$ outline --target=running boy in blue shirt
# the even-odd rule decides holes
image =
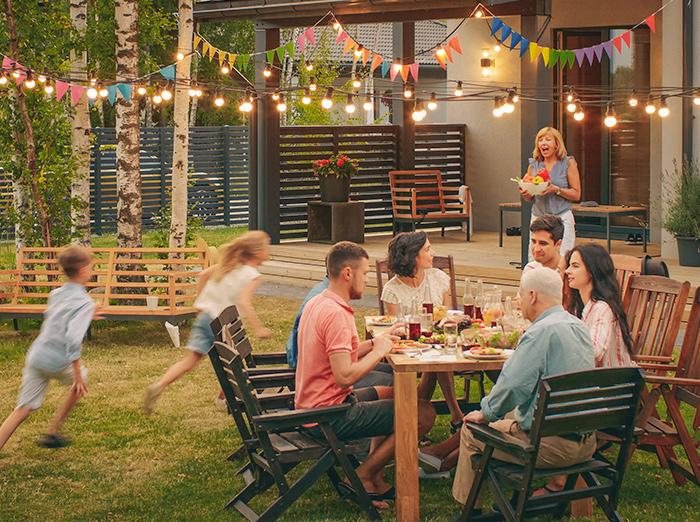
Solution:
[[[86,394],[87,369],[81,365],[81,344],[93,318],[98,318],[98,311],[83,285],[91,278],[92,259],[88,250],[78,246],[71,246],[59,253],[58,263],[68,279],[66,283],[50,293],[40,333],[31,346],[27,355],[16,409],[7,418],[0,427],[0,450],[16,429],[32,412],[41,406],[49,381],[55,379],[64,384],[71,385],[67,399],[59,409],[49,427],[48,432],[38,441],[41,446],[49,448],[64,447],[69,441],[59,433],[68,415],[80,398]]]

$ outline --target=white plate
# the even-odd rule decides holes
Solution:
[[[365,323],[369,326],[384,326],[388,327],[392,326],[396,322],[395,318],[390,321],[383,321],[378,318],[368,318]]]
[[[505,359],[509,358],[512,354],[514,350],[508,349],[504,349],[502,354],[487,354],[479,355],[473,354],[467,350],[463,352],[465,357],[470,358],[476,360],[496,360]]]

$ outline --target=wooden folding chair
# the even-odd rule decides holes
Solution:
[[[522,521],[524,517],[549,512],[561,518],[569,501],[594,497],[610,521],[623,521],[617,510],[619,493],[635,434],[635,418],[644,384],[642,372],[636,368],[602,368],[544,378],[540,382],[534,419],[530,432],[529,442],[508,436],[484,424],[469,423],[468,427],[477,439],[486,445],[483,454],[479,457],[474,481],[460,519],[474,521],[493,520]],[[552,436],[573,436],[605,429],[613,430],[621,441],[620,451],[614,464],[598,454],[586,462],[563,468],[535,468],[541,439]],[[500,513],[477,516],[470,516],[482,487],[487,481],[494,492]],[[540,483],[556,475],[568,475],[563,491],[537,497],[532,496],[535,482]],[[513,464],[500,461],[493,457],[494,450],[506,453],[519,463]],[[585,480],[586,488],[574,489],[579,475]],[[515,496],[511,501],[505,490],[514,490]]]
[[[345,444],[338,439],[329,422],[343,415],[351,405],[347,403],[334,406],[305,410],[271,411],[258,395],[251,377],[243,364],[243,358],[236,348],[217,341],[212,349],[223,371],[217,376],[229,404],[242,404],[243,414],[234,420],[238,426],[241,421],[246,435],[244,441],[248,459],[246,485],[225,507],[235,509],[249,521],[274,521],[323,475],[327,475],[337,492],[342,494],[338,485],[341,479],[334,466],[340,466],[357,494],[353,498],[371,519],[380,518],[356,473],[349,456],[361,451],[361,444]],[[274,485],[278,492],[261,513],[257,513],[250,504],[253,499],[264,494]],[[311,462],[310,466],[292,483],[287,475],[301,462]],[[322,438],[309,436],[302,426],[318,423],[323,434]],[[235,345],[245,344],[245,337]]]
[[[642,259],[630,255],[614,254],[609,254],[612,259],[616,274],[616,278],[619,286],[622,298],[624,299],[630,280],[633,275],[640,275],[642,271]]]
[[[677,367],[673,377],[662,375],[648,375],[645,380],[652,386],[637,424],[644,430],[639,442],[639,447],[644,450],[655,451],[662,467],[669,468],[676,483],[682,486],[688,479],[700,487],[700,456],[692,432],[700,428],[700,287],[695,293]],[[663,398],[667,413],[667,419],[663,420],[658,417],[656,408],[659,398]],[[681,412],[681,403],[687,408],[694,409],[694,415],[689,427]],[[684,465],[675,454],[675,447],[680,447],[686,454],[689,465]]]
[[[627,317],[633,344],[633,358],[645,369],[656,373],[663,370],[653,365],[662,364],[670,365],[673,361],[673,351],[690,287],[690,282],[681,282],[661,276],[632,275],[630,278],[624,298],[623,304]]]

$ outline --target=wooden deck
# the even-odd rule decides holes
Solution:
[[[504,237],[504,248],[498,248],[498,234],[494,232],[478,232],[472,236],[472,241],[468,243],[464,241],[463,233],[459,231],[448,231],[445,238],[440,237],[439,231],[429,232],[430,240],[437,255],[454,255],[458,282],[458,294],[463,291],[464,278],[481,279],[486,283],[498,285],[503,288],[504,295],[513,295],[518,288],[521,271],[510,262],[518,262],[520,257],[520,237]],[[324,258],[330,246],[326,244],[310,243],[306,241],[290,241],[272,247],[272,258],[261,267],[261,271],[271,280],[282,283],[310,287],[325,275]],[[391,239],[391,235],[367,236],[363,245],[370,255],[372,271],[369,277],[367,293],[376,295],[376,281],[373,270],[375,259],[386,257],[388,243]],[[700,285],[700,268],[681,267],[674,260],[667,260],[671,277],[683,281],[688,280],[694,288]],[[613,241],[613,253],[642,256],[642,245],[626,245],[621,241]],[[659,255],[659,245],[649,244],[649,255]],[[594,240],[582,237],[577,243],[594,241],[604,244],[605,240]]]

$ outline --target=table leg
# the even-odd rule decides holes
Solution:
[[[647,233],[648,235],[648,230],[645,225],[645,227],[643,227],[643,251],[646,255],[647,251],[647,246],[648,238]]]
[[[593,513],[592,498],[586,498],[581,500],[571,501],[571,518],[577,518],[592,517]],[[575,488],[578,489],[583,489],[587,487],[587,485],[583,478],[579,476]]]
[[[606,217],[606,228],[607,248],[609,253],[611,253],[611,234],[610,217],[608,214]]]
[[[503,247],[503,209],[499,207],[499,247]]]
[[[396,439],[395,450],[396,474],[396,520],[403,522],[419,522],[419,495],[417,450],[418,446],[417,391],[416,380],[417,376],[415,372],[394,372],[394,383],[395,435]]]

